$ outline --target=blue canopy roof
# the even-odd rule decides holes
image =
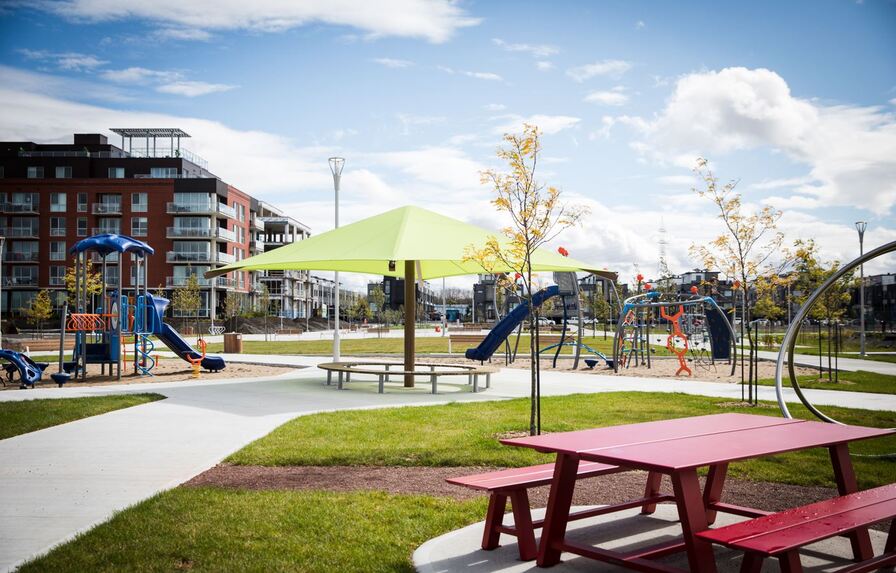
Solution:
[[[100,234],[89,237],[78,242],[69,250],[70,254],[80,253],[86,251],[92,250],[96,251],[102,255],[106,255],[113,252],[123,253],[128,252],[133,252],[142,255],[150,255],[154,254],[154,249],[144,242],[125,235],[115,234]]]

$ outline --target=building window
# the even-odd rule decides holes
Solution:
[[[66,260],[66,241],[51,241],[50,244],[49,257],[51,261],[62,261]]]
[[[117,179],[121,179],[125,178],[125,169],[122,167],[109,167],[108,170],[108,178]]]
[[[67,209],[67,194],[63,192],[56,193],[51,193],[50,198],[51,196],[50,212],[65,212]]]
[[[66,236],[66,217],[50,217],[50,236]]]
[[[117,218],[99,218],[99,227],[94,229],[94,234],[119,234],[121,231],[121,219]]]
[[[147,212],[148,208],[148,198],[147,193],[132,193],[131,198],[131,212]]]
[[[50,286],[65,286],[65,278],[66,266],[50,266],[50,278],[49,282]]]
[[[86,237],[88,233],[88,221],[86,217],[79,217],[77,221],[77,237]]]
[[[44,168],[41,166],[29,166],[27,169],[27,178],[44,178]]]
[[[178,178],[178,171],[176,167],[152,167],[150,171],[150,178]]]
[[[148,217],[131,217],[131,232],[132,236],[137,237],[146,237],[148,230]]]
[[[88,208],[88,194],[85,192],[79,192],[77,195],[77,212],[87,212]]]
[[[55,169],[55,178],[62,178],[66,179],[72,177],[72,167],[68,166],[57,166]]]
[[[13,241],[11,248],[6,252],[6,260],[12,262],[38,262],[39,244],[37,241]]]

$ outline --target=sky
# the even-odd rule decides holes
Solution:
[[[327,157],[346,157],[340,193],[340,224],[410,203],[496,230],[503,222],[490,203],[494,191],[479,182],[482,169],[502,167],[494,155],[504,133],[519,132],[526,121],[543,130],[538,179],[561,189],[563,201],[591,209],[581,226],[566,231],[554,242],[575,257],[621,273],[623,283],[639,271],[649,278],[658,274],[660,240],[665,238],[668,264],[674,273],[698,267],[688,248],[707,243],[724,231],[712,204],[694,192],[696,158],[705,157],[721,180],[736,180],[747,211],[770,205],[784,212],[780,224],[788,245],[797,239],[816,239],[824,259],[849,260],[858,255],[857,220],[867,220],[866,250],[896,239],[896,0],[816,0],[780,2],[526,1],[172,0],[0,0],[0,139],[70,143],[73,132],[102,132],[119,144],[110,127],[180,127],[193,136],[182,145],[208,160],[211,171],[245,192],[276,205],[319,233],[333,228],[333,188]],[[892,257],[868,264],[867,272],[894,272]],[[348,277],[358,286],[369,277]]]

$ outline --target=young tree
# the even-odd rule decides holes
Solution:
[[[261,282],[261,286],[259,290],[258,300],[257,298],[258,311],[262,313],[264,320],[264,331],[265,339],[267,342],[268,336],[268,315],[270,314],[271,298],[269,288],[265,282]]]
[[[198,278],[196,274],[191,273],[187,277],[186,281],[180,286],[175,287],[172,292],[171,305],[173,310],[176,310],[182,318],[182,324],[186,324],[187,318],[192,317],[197,321],[197,332],[199,332],[198,316],[201,305],[201,296]]]
[[[352,313],[353,317],[360,321],[369,320],[372,316],[367,297],[359,296],[356,300],[352,308]]]
[[[224,317],[227,322],[231,332],[238,332],[238,318],[243,310],[243,294],[233,290],[228,290],[224,300]]]
[[[88,264],[87,268],[86,278],[88,301],[91,296],[101,294],[103,282],[100,272],[96,269],[96,265]],[[75,312],[77,285],[75,265],[66,269],[65,280],[69,306],[71,310]]]
[[[26,318],[38,327],[39,337],[43,338],[43,323],[52,316],[53,308],[49,292],[46,290],[41,290],[32,299],[29,306],[25,312]]]
[[[723,185],[708,166],[708,161],[700,157],[694,170],[702,183],[702,187],[692,189],[700,198],[709,198],[718,210],[718,217],[723,223],[725,232],[707,245],[691,245],[690,254],[699,260],[704,268],[717,270],[740,282],[741,332],[743,338],[744,326],[751,320],[747,302],[748,294],[755,278],[762,272],[767,273],[772,257],[779,252],[783,239],[783,234],[777,231],[777,223],[783,213],[768,205],[754,212],[746,212],[740,194],[735,192],[738,182],[732,179]],[[751,353],[755,347],[751,335],[748,339]],[[753,376],[753,364],[750,360],[750,381]],[[741,366],[742,380],[744,372],[742,362]],[[752,400],[752,384],[750,390]]]
[[[593,296],[588,302],[595,323],[600,322],[603,326],[605,340],[607,336],[606,327],[607,326],[606,322],[610,317],[611,308],[609,303],[603,294]],[[595,325],[595,336],[596,334],[596,323]]]
[[[752,314],[757,317],[769,320],[776,320],[784,314],[784,310],[774,301],[774,294],[779,282],[776,277],[759,276],[754,282],[754,288],[756,295],[756,301],[752,310]]]
[[[524,124],[522,134],[505,134],[503,139],[505,146],[497,150],[497,157],[507,163],[508,172],[501,172],[491,169],[481,173],[481,183],[492,186],[495,196],[492,203],[511,223],[501,231],[505,240],[501,241],[496,237],[490,237],[482,249],[471,249],[467,257],[477,262],[491,273],[509,272],[509,278],[519,274],[522,285],[522,296],[529,304],[533,319],[529,321],[530,329],[531,388],[530,395],[531,400],[529,430],[532,435],[540,434],[540,371],[537,342],[538,327],[537,323],[538,309],[533,306],[534,284],[532,257],[535,251],[557,237],[564,229],[577,224],[585,212],[583,208],[565,205],[560,201],[561,191],[555,187],[544,185],[535,178],[541,151],[540,130],[534,125]]]

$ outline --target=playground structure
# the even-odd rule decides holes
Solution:
[[[624,300],[614,336],[612,366],[617,373],[620,367],[651,366],[651,326],[665,320],[669,328],[666,343],[667,349],[676,356],[679,364],[676,376],[684,373],[691,377],[692,371],[688,363],[689,359],[695,363],[703,363],[708,359],[713,366],[716,360],[728,360],[731,366],[731,375],[735,373],[736,361],[732,359],[736,352],[736,335],[730,321],[712,297],[699,295],[694,287],[690,295],[675,295],[671,297],[651,289],[646,284],[646,291]],[[704,356],[706,341],[710,347],[709,356]],[[670,315],[669,308],[675,310]]]
[[[569,346],[573,347],[573,369],[577,369],[583,349],[610,364],[609,359],[603,354],[582,342],[584,325],[577,278],[575,272],[554,272],[553,277],[556,284],[536,292],[533,296],[532,301],[536,309],[553,297],[560,297],[563,314],[563,318],[560,341],[539,350],[539,354],[554,350],[552,366],[556,368],[558,358],[563,348]],[[500,346],[504,343],[508,363],[512,363],[516,358],[524,320],[531,314],[528,300],[524,300],[502,319],[498,320],[478,347],[467,349],[465,358],[482,362],[489,359]],[[570,311],[577,317],[575,338],[567,340],[567,329],[569,325]],[[511,351],[509,338],[516,332],[516,338]],[[593,367],[596,362],[588,359],[589,367]]]
[[[88,364],[99,364],[102,372],[121,380],[123,363],[127,361],[124,345],[129,337],[133,337],[133,373],[139,376],[152,376],[156,363],[154,338],[192,365],[195,378],[200,367],[213,372],[225,369],[225,362],[221,357],[205,355],[205,340],[200,339],[201,353],[193,349],[178,332],[162,319],[170,300],[148,293],[147,258],[155,252],[148,244],[127,236],[116,234],[98,234],[79,241],[69,251],[75,258],[74,273],[75,281],[72,301],[62,305],[58,370],[50,376],[60,387],[71,379],[86,381]],[[5,359],[7,379],[11,381],[17,370],[22,388],[31,387],[40,380],[47,365],[35,362],[25,355],[9,350],[0,350],[0,359]],[[133,295],[127,297],[120,288],[109,287],[122,284],[122,270],[126,254],[131,256]],[[92,292],[89,284],[90,266],[98,262],[101,267],[99,292]],[[65,359],[65,337],[74,336],[74,345],[70,361]],[[110,260],[117,260],[117,280],[111,280],[108,272]]]
[[[793,361],[786,358],[793,355],[801,328],[816,302],[833,286],[846,275],[865,263],[876,258],[896,251],[896,241],[880,246],[843,265],[817,288],[802,305],[792,321],[781,343],[776,363],[775,385],[778,404],[782,415],[787,418],[792,418],[783,393],[783,374],[786,361],[791,385],[803,405],[814,415],[823,421],[837,424],[841,423],[825,414],[814,405],[803,392],[800,386],[796,375]]]

